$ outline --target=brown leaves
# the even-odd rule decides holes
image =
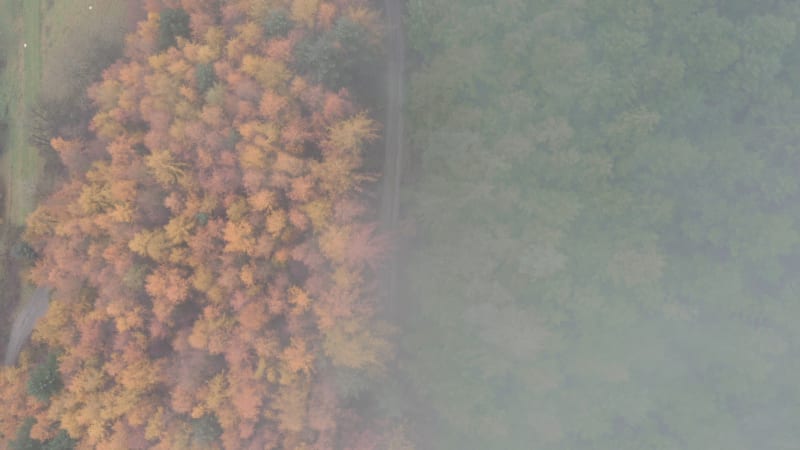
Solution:
[[[240,310],[238,317],[239,323],[245,328],[249,330],[259,330],[264,326],[269,318],[269,315],[267,314],[266,305],[261,302],[256,300],[248,303]]]
[[[279,118],[279,114],[287,108],[288,104],[288,99],[277,94],[271,90],[266,90],[261,99],[259,106],[259,112],[266,118],[272,120],[276,120]]]
[[[283,355],[283,359],[286,363],[290,371],[295,372],[303,372],[308,375],[313,369],[314,356],[310,352],[307,343],[301,338],[292,336],[290,345],[284,349]]]
[[[253,250],[255,241],[252,235],[253,233],[253,227],[246,221],[234,222],[230,221],[226,223],[224,231],[224,238],[227,244],[225,247],[224,251],[229,252],[242,252],[246,253]]]
[[[259,212],[266,211],[271,209],[277,205],[277,200],[274,192],[267,190],[262,190],[253,195],[247,198],[250,205],[254,211]]]
[[[145,286],[146,292],[151,296],[153,303],[153,312],[158,319],[163,322],[167,321],[168,317],[177,305],[187,300],[189,293],[189,281],[184,271],[171,267],[160,266],[157,270],[147,276]]]
[[[342,263],[345,261],[350,235],[350,231],[349,227],[330,226],[319,239],[319,243],[322,254],[335,263]]]
[[[179,182],[185,175],[186,164],[176,161],[168,150],[153,150],[151,154],[145,158],[145,162],[155,178],[162,186],[167,187],[172,184]]]

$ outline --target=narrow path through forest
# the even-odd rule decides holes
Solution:
[[[405,64],[405,36],[403,28],[404,0],[384,0],[387,20],[387,52],[388,56],[387,75],[387,108],[385,122],[385,160],[383,174],[383,190],[381,200],[380,225],[383,232],[396,237],[396,233],[399,211],[399,192],[404,149],[404,122],[403,111]],[[383,277],[383,288],[389,314],[394,310],[393,294],[395,290],[396,278],[396,250],[389,254]]]
[[[15,364],[18,356],[25,342],[32,332],[35,324],[38,319],[46,313],[49,302],[50,289],[43,287],[37,287],[31,296],[25,303],[23,308],[19,311],[15,317],[5,353],[4,360],[4,365],[11,365]]]

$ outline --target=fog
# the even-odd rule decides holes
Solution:
[[[578,1],[516,0],[408,0],[407,9],[408,66],[406,151],[398,226],[404,229],[397,253],[397,282],[392,307],[398,327],[398,356],[383,409],[404,419],[419,449],[800,449],[798,261],[800,256],[798,169],[800,165],[800,32],[800,7],[793,1],[616,0]]]

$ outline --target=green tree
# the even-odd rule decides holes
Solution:
[[[30,430],[36,422],[35,418],[30,417],[25,419],[25,420],[18,430],[15,439],[9,443],[9,447],[14,450],[41,450],[43,444],[41,441],[30,438]]]
[[[342,16],[337,20],[332,29],[326,32],[310,35],[298,45],[296,52],[296,63],[299,71],[310,76],[313,81],[324,84],[332,89],[336,89],[351,84],[357,70],[376,56],[376,49],[371,43],[371,38],[369,32],[365,27],[346,16]]]
[[[27,386],[29,394],[42,401],[47,401],[53,395],[60,391],[63,387],[63,383],[58,368],[58,362],[55,354],[50,354],[42,363],[32,370]]]
[[[214,84],[217,80],[214,70],[213,64],[202,64],[197,66],[195,73],[195,75],[197,82],[197,89],[201,94],[205,94]]]
[[[176,45],[178,37],[189,38],[191,33],[189,25],[189,15],[182,9],[164,8],[160,14],[158,41],[158,48],[162,51]]]
[[[277,8],[270,11],[270,12],[264,21],[264,36],[268,39],[281,37],[285,37],[294,26],[289,13],[286,9],[281,8]]]
[[[207,446],[213,443],[218,439],[222,432],[222,429],[215,415],[213,414],[206,414],[199,418],[191,420],[192,432],[192,438],[193,442],[200,446]]]
[[[45,450],[74,450],[76,443],[76,441],[72,439],[66,431],[60,430],[53,438],[45,442],[43,448]]]

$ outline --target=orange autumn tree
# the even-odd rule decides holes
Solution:
[[[30,275],[34,282],[54,288],[50,309],[35,331],[34,342],[57,353],[64,388],[30,414],[52,429],[62,428],[83,448],[366,448],[363,438],[350,435],[370,428],[371,419],[358,422],[334,392],[332,379],[336,370],[379,373],[392,353],[383,326],[376,318],[376,274],[386,243],[377,233],[361,191],[370,177],[361,171],[364,153],[380,129],[341,83],[346,68],[329,68],[330,59],[345,54],[345,41],[336,41],[340,27],[358,31],[368,46],[379,40],[377,18],[365,0],[153,0],[147,2],[148,17],[127,40],[126,57],[107,69],[101,82],[89,89],[98,111],[91,124],[96,142],[52,141],[69,173],[69,179],[30,216],[26,237],[41,256]],[[18,408],[0,414],[5,431],[24,417]],[[308,49],[326,40],[333,43],[315,54]]]

